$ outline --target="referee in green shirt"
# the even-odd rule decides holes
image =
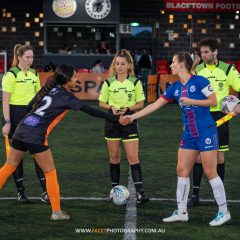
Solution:
[[[225,115],[221,110],[220,103],[224,97],[229,95],[229,90],[231,86],[235,91],[240,92],[240,75],[236,69],[231,65],[218,60],[217,57],[219,49],[219,43],[216,39],[212,38],[204,38],[198,44],[203,62],[196,67],[196,74],[202,76],[206,77],[210,82],[216,94],[217,98],[217,106],[210,108],[211,113],[215,121],[219,119]],[[218,128],[219,143],[217,173],[224,182],[225,166],[224,152],[229,150],[229,122],[227,122],[219,127]],[[199,195],[201,179],[203,174],[203,170],[202,166],[201,159],[197,159],[193,169],[193,194],[191,198],[188,202],[189,206],[199,205]]]
[[[109,78],[104,82],[99,99],[99,103],[100,107],[111,112],[115,115],[122,115],[134,113],[134,112],[143,108],[145,98],[141,81],[134,76],[134,63],[129,51],[123,49],[116,54],[112,62],[109,73]],[[110,172],[112,187],[119,185],[120,177],[121,142],[123,142],[130,167],[137,195],[137,205],[143,204],[149,200],[144,194],[141,168],[138,155],[139,141],[138,126],[136,121],[126,126],[123,126],[118,123],[113,123],[109,121],[106,121],[105,126],[105,137],[108,146],[110,161]],[[110,200],[112,197],[110,192],[110,194]]]

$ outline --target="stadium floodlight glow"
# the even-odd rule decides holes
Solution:
[[[133,22],[129,24],[131,25],[129,26],[136,27],[140,25],[138,22]]]

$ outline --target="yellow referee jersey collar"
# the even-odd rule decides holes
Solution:
[[[205,66],[210,70],[214,70],[219,64],[218,62],[217,65],[213,64],[214,65],[210,65],[205,63]]]

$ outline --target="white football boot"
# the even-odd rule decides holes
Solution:
[[[175,222],[179,221],[182,222],[187,222],[189,220],[188,213],[189,212],[183,213],[179,213],[178,210],[175,210],[171,216],[163,219],[163,222]]]
[[[225,213],[221,211],[219,211],[216,216],[209,224],[211,226],[219,226],[223,224],[231,219],[231,216],[229,211],[226,213]]]
[[[70,216],[66,213],[62,211],[57,211],[59,212],[52,212],[51,219],[53,221],[54,221],[69,220],[70,218]]]

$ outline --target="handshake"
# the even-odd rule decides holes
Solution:
[[[124,116],[120,116],[119,121],[120,124],[124,126],[126,126],[132,123],[135,119],[133,115],[126,115]]]

